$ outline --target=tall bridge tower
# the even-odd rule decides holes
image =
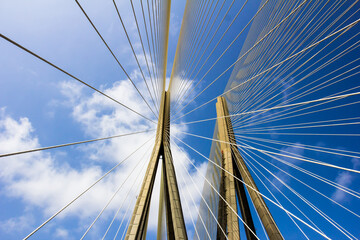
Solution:
[[[246,187],[252,202],[263,224],[270,240],[279,240],[283,238],[275,222],[254,181],[245,163],[238,150],[226,101],[224,97],[218,97],[216,107],[218,122],[218,134],[220,143],[222,158],[222,165],[224,169],[221,173],[220,192],[223,198],[219,198],[218,216],[219,226],[226,231],[228,239],[240,239],[239,222],[236,214],[237,210],[237,198],[238,200],[247,239],[256,239],[256,233],[250,210],[245,188]],[[226,239],[223,233],[218,228],[217,235],[217,239]],[[241,183],[238,179],[242,181]]]
[[[126,239],[145,239],[150,207],[150,202],[155,180],[157,168],[161,159],[162,163],[162,171],[160,197],[160,205],[158,223],[158,240],[162,234],[161,233],[163,206],[165,206],[166,218],[166,225],[167,239],[187,239],[185,224],[182,209],[173,161],[170,146],[170,92],[163,92],[157,129],[155,144],[142,185],[140,192],[138,196],[131,220],[126,235]]]
[[[265,228],[270,240],[281,240],[283,238],[271,214],[259,192],[257,187],[239,152],[237,147],[225,98],[219,96],[216,106],[218,121],[218,133],[221,147],[222,159],[222,165],[224,169],[221,173],[220,193],[223,198],[219,199],[218,216],[218,220],[219,224],[217,234],[217,239],[240,239],[239,221],[237,214],[237,199],[238,199],[247,239],[257,239],[248,201],[245,190],[245,186]],[[176,177],[170,146],[170,92],[164,92],[162,96],[159,119],[158,122],[155,144],[141,188],[126,235],[126,239],[145,239],[150,207],[150,202],[155,181],[156,173],[159,162],[162,161],[160,203],[158,222],[158,239],[161,238],[162,231],[163,211],[165,206],[166,225],[167,239],[187,239],[186,229],[182,209]],[[226,236],[220,231],[220,227],[226,231]],[[238,180],[239,178],[243,183]]]

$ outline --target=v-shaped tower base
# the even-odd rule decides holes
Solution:
[[[247,239],[257,239],[256,233],[249,206],[247,196],[245,191],[245,187],[265,229],[270,240],[282,240],[283,238],[262,196],[258,193],[259,191],[244,161],[239,152],[236,142],[226,101],[224,97],[218,97],[216,107],[218,122],[218,135],[220,143],[222,158],[222,166],[227,172],[222,171],[220,187],[220,193],[228,204],[221,199],[219,200],[218,217],[220,226],[226,231],[228,239],[240,239],[240,235],[238,218],[234,211],[237,211],[237,200],[239,203],[240,209]],[[221,230],[217,230],[217,239],[226,239]],[[244,184],[233,177],[234,176],[244,182]]]
[[[150,202],[154,184],[158,164],[160,159],[162,160],[162,172],[161,191],[160,208],[162,208],[162,203],[164,202],[166,214],[166,225],[167,239],[187,239],[185,224],[180,199],[170,146],[170,96],[168,92],[164,92],[162,96],[161,104],[156,136],[155,144],[141,188],[126,235],[126,239],[134,239],[138,240],[146,238],[146,233],[150,207]],[[162,212],[160,209],[159,214],[159,225],[161,225],[162,217]],[[162,232],[158,231],[158,239]]]

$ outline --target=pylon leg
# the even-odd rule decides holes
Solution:
[[[221,148],[223,163],[223,168],[228,172],[223,174],[223,184],[225,196],[224,200],[225,199],[227,203],[225,206],[226,220],[226,227],[224,231],[226,230],[228,239],[240,239],[240,235],[238,218],[236,213],[237,211],[237,205],[235,185],[233,161],[231,148],[226,122],[224,118],[218,120],[219,139],[220,137],[221,142],[220,144]],[[225,116],[224,110],[222,104],[218,102],[216,105],[216,108],[218,116]],[[219,201],[223,201],[221,198]]]
[[[221,229],[224,229],[222,230],[226,231],[226,225],[227,221],[226,216],[226,204],[220,197],[218,208],[218,218],[217,235],[216,239],[219,240],[225,240],[226,238],[223,233]],[[220,185],[219,194],[224,198],[225,198],[224,173],[222,170],[220,173],[221,174],[220,179]],[[222,161],[222,166],[224,165]]]
[[[160,191],[159,204],[158,220],[157,235],[157,240],[160,240],[164,238],[165,237],[164,235],[165,229],[163,225],[163,221],[166,216],[166,209],[165,202],[164,198],[165,198],[164,194],[165,194],[164,174],[164,166],[162,166],[161,175]]]
[[[235,173],[238,178],[243,180],[250,197],[268,235],[269,239],[274,240],[282,240],[283,238],[267,206],[261,195],[260,195],[257,187],[245,163],[239,152],[234,135],[230,117],[225,117],[229,115],[225,97],[218,97],[216,106],[217,110],[219,133],[219,137],[222,142],[221,147],[225,149],[228,153],[227,147],[229,147],[232,154],[233,163],[232,167],[236,169],[229,171],[231,174]],[[237,181],[238,187],[238,193],[242,214],[244,221],[255,234],[255,229],[253,223],[249,207],[246,198],[246,193]],[[255,236],[248,229],[247,238],[250,239]]]
[[[149,213],[151,196],[155,180],[156,173],[160,156],[162,156],[163,162],[163,176],[161,184],[162,191],[163,191],[166,209],[166,218],[168,239],[187,239],[186,230],[180,199],[173,162],[170,147],[169,128],[170,120],[170,98],[168,93],[164,92],[162,96],[156,139],[155,144],[143,182],[127,232],[126,239],[135,239],[137,240],[144,239],[146,234],[147,221]]]
[[[144,239],[146,231],[147,226],[147,218],[149,214],[151,196],[155,180],[156,172],[159,160],[159,147],[155,146],[153,150],[151,158],[144,178],[140,192],[138,196],[131,220],[127,231],[125,239],[138,239],[136,240]]]
[[[182,209],[178,188],[176,177],[171,154],[170,148],[165,142],[164,147],[164,158],[163,162],[164,164],[165,174],[166,182],[165,180],[166,188],[166,201],[167,205],[166,209],[167,215],[167,229],[168,229],[167,233],[168,239],[187,239],[185,224]]]
[[[255,228],[252,217],[250,209],[245,190],[244,186],[241,182],[237,181],[236,182],[236,187],[237,195],[239,200],[239,204],[243,221],[244,221],[244,227],[247,239],[249,240],[253,240],[257,239],[256,234]],[[240,179],[242,179],[237,167],[235,167],[235,176]]]

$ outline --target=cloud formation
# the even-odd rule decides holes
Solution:
[[[340,185],[346,187],[350,187],[356,178],[355,175],[349,172],[342,171],[344,172],[339,172],[335,179],[335,182]],[[336,189],[332,195],[331,198],[336,201],[339,202],[343,202],[349,200],[349,195],[345,192],[339,189]],[[360,167],[360,163],[359,159],[354,158],[351,160],[352,164],[352,169],[357,169]]]
[[[143,143],[154,136],[154,131],[146,133],[73,147],[71,151],[77,151],[80,156],[77,163],[71,162],[52,151],[27,154],[1,159],[3,163],[0,173],[0,180],[6,187],[2,193],[7,197],[19,200],[28,207],[31,216],[32,211],[40,211],[41,215],[47,218],[64,206],[85,189],[98,179],[115,164],[121,161]],[[156,127],[153,123],[145,120],[98,94],[87,95],[83,87],[72,82],[61,82],[60,89],[66,99],[65,103],[71,111],[71,115],[83,131],[84,135],[90,138],[96,138],[144,130]],[[124,184],[118,196],[114,198],[114,203],[109,205],[108,210],[104,212],[105,219],[110,219],[125,198],[125,194],[129,194],[120,212],[119,217],[124,215],[128,204],[133,203],[137,194],[136,190],[143,177],[140,173],[144,174],[154,140],[152,140],[145,147],[103,180],[59,216],[65,223],[67,218],[71,216],[80,219],[76,231],[83,232],[110,198],[119,186],[129,176],[127,183],[136,183],[134,189],[130,189],[132,184]],[[12,118],[2,108],[0,122],[0,152],[5,153],[42,147],[29,118],[24,117],[19,119]],[[186,196],[181,196],[185,218],[188,223],[191,215],[196,220],[197,208],[192,199],[198,204],[200,197],[196,187],[201,190],[203,181],[199,173],[192,169],[187,159],[188,155],[172,145],[172,151],[179,187]],[[148,116],[150,112],[127,81],[116,82],[112,87],[102,89],[105,93],[116,97],[119,101],[126,100],[127,105]],[[153,194],[153,201],[151,207],[151,219],[157,219],[157,205],[159,194],[159,186],[156,185]],[[70,230],[61,227],[54,230],[54,237],[66,237]],[[25,214],[9,220],[8,224],[14,221],[20,223],[22,218],[29,218]],[[156,230],[157,221],[149,221],[149,231]],[[175,127],[171,129],[178,137],[182,137]],[[198,167],[205,172],[205,162]],[[184,201],[190,206],[190,211],[186,211]],[[187,175],[187,170],[194,179],[194,183]],[[32,229],[39,223],[32,223]],[[184,191],[184,185],[189,191]],[[30,227],[24,231],[29,232]],[[65,153],[68,149],[62,149]],[[139,161],[143,162],[138,165]]]

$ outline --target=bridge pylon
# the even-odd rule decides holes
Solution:
[[[258,193],[259,191],[245,163],[238,150],[226,101],[224,97],[217,97],[216,109],[218,120],[218,134],[222,156],[222,166],[227,171],[221,171],[220,193],[227,203],[227,205],[222,198],[219,199],[218,216],[218,221],[220,226],[226,233],[228,239],[240,239],[240,235],[238,218],[234,211],[238,212],[237,209],[237,201],[239,204],[242,218],[244,222],[244,226],[247,239],[257,239],[254,225],[245,189],[246,188],[257,212],[270,240],[282,240],[283,238],[262,196]],[[225,239],[223,232],[218,228],[217,235],[217,239]],[[242,180],[245,184],[234,178],[235,177]]]
[[[182,209],[177,182],[170,147],[170,96],[169,92],[164,91],[162,95],[155,143],[154,147],[145,175],[140,192],[137,198],[136,204],[127,231],[125,239],[132,239],[141,240],[146,238],[147,225],[149,216],[151,197],[154,185],[157,168],[160,160],[162,161],[162,169],[160,199],[160,204],[158,224],[158,239],[161,239],[162,230],[161,232],[163,212],[163,207],[165,207],[166,225],[167,239],[187,239],[185,224]]]

